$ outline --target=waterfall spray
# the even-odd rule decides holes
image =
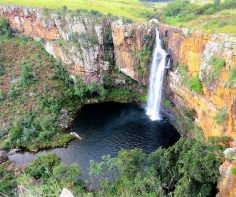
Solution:
[[[156,34],[155,47],[152,56],[151,68],[149,80],[148,100],[147,103],[146,114],[151,117],[149,118],[152,120],[161,120],[160,108],[161,104],[162,94],[162,89],[164,74],[165,70],[167,53],[165,51],[162,47],[161,39],[160,38],[159,32],[156,28]]]

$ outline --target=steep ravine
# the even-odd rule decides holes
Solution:
[[[5,16],[8,20],[12,28],[18,30],[21,34],[29,36],[42,41],[46,50],[56,58],[61,60],[67,65],[71,75],[80,74],[86,82],[92,81],[101,82],[104,71],[109,71],[112,67],[113,56],[118,69],[122,72],[143,84],[148,86],[149,61],[154,40],[154,27],[158,26],[162,37],[165,48],[169,55],[170,59],[170,67],[167,72],[164,90],[165,91],[164,106],[167,110],[171,112],[177,127],[182,134],[192,137],[202,137],[201,130],[205,137],[216,136],[228,136],[235,140],[236,138],[236,88],[235,81],[230,81],[230,72],[235,69],[236,61],[236,39],[227,35],[208,34],[198,31],[193,31],[185,29],[177,28],[161,24],[146,23],[140,24],[125,24],[120,21],[112,22],[103,18],[84,16],[72,16],[47,13],[40,9],[19,7],[15,6],[0,6],[0,15]],[[234,192],[235,176],[226,174],[219,185],[221,193],[218,196],[232,196]],[[191,127],[187,126],[187,133],[185,126],[186,121],[181,121],[177,119],[186,111],[193,116],[187,120],[200,129],[195,130]],[[235,164],[225,162],[221,169],[222,173],[232,168]]]
[[[104,58],[106,52],[108,33],[112,27],[112,33],[114,48],[109,49],[114,52],[114,55],[116,64],[122,72],[143,84],[147,85],[148,79],[149,66],[148,65],[154,40],[153,36],[155,24],[148,23],[140,24],[124,24],[120,21],[116,21],[112,23],[106,19],[100,19],[96,17],[80,16],[60,16],[56,14],[45,13],[40,9],[11,6],[0,6],[0,15],[7,17],[12,28],[17,30],[22,34],[39,39],[43,40],[45,49],[56,58],[60,59],[65,63],[69,65],[68,69],[72,75],[81,74],[86,81],[101,81],[102,72],[111,69],[111,63]],[[171,58],[171,67],[168,72],[168,77],[165,89],[166,97],[175,105],[182,102],[187,108],[192,109],[196,112],[195,121],[203,131],[205,137],[214,136],[229,136],[236,139],[236,91],[235,84],[228,85],[229,71],[236,66],[236,39],[226,35],[207,34],[199,31],[192,31],[159,24],[158,27],[161,32],[166,49]],[[198,76],[202,87],[201,91],[197,93],[190,88],[184,83],[185,79],[180,70],[179,65],[184,65],[189,79]],[[218,76],[214,76],[214,66],[212,62],[212,58],[222,61],[223,64]],[[223,108],[227,111],[226,115],[225,122],[218,124],[215,118]],[[93,44],[93,48],[88,46]]]

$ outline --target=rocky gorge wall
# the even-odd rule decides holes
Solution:
[[[71,14],[52,12],[44,9],[32,8],[17,6],[0,6],[0,16],[3,16],[7,18],[10,24],[11,28],[18,31],[19,33],[36,39],[41,40],[47,52],[68,65],[68,69],[72,75],[76,75],[80,73],[84,80],[89,82],[94,81],[98,82],[101,81],[103,71],[106,71],[110,69],[110,63],[103,58],[105,48],[104,33],[110,26],[110,22],[104,19],[94,16],[80,16],[80,14]]]
[[[236,139],[236,88],[235,83],[231,84],[228,83],[229,75],[231,69],[235,68],[236,62],[236,39],[226,35],[207,34],[199,31],[191,31],[186,29],[176,28],[167,25],[151,23],[135,24],[125,24],[121,21],[116,21],[112,23],[105,18],[93,16],[76,16],[72,14],[60,14],[47,12],[41,9],[20,7],[16,6],[0,6],[0,15],[5,16],[8,20],[12,28],[17,30],[22,34],[41,40],[44,44],[45,49],[56,58],[61,60],[68,65],[71,75],[75,75],[80,74],[85,81],[94,81],[101,82],[103,73],[111,69],[112,65],[111,61],[114,56],[117,67],[122,72],[143,84],[148,85],[148,81],[149,63],[153,46],[155,40],[154,29],[156,27],[160,30],[166,50],[169,54],[171,67],[168,72],[165,89],[166,98],[171,102],[171,107],[178,117],[178,110],[174,110],[180,105],[184,105],[184,107],[195,111],[194,121],[203,131],[205,137],[216,136],[229,136]],[[195,79],[200,87],[200,91],[196,92],[185,82],[190,80]],[[221,115],[223,120],[217,122],[216,117]],[[216,63],[212,59],[217,62],[221,62],[220,68],[214,65]],[[186,70],[183,77],[183,70],[180,65],[183,65]]]
[[[197,132],[203,131],[204,136],[207,138],[211,136],[228,136],[236,140],[236,85],[235,81],[229,81],[230,77],[230,73],[236,66],[236,39],[226,35],[207,34],[199,31],[193,31],[169,26],[153,22],[138,24],[125,24],[121,21],[112,22],[102,17],[55,13],[40,9],[15,6],[0,6],[0,15],[7,18],[11,27],[16,30],[21,34],[32,37],[41,41],[48,52],[56,58],[61,60],[68,65],[67,68],[72,76],[80,75],[85,81],[89,82],[93,81],[102,82],[103,74],[111,70],[115,60],[116,65],[120,71],[143,84],[148,86],[149,67],[149,63],[154,42],[154,28],[158,28],[161,34],[165,48],[168,54],[169,60],[164,90],[165,92],[165,97],[163,101],[165,107],[173,113],[176,119],[180,116],[182,112],[178,107],[183,105],[185,109],[194,111],[193,119],[189,119],[184,123],[193,122],[200,128]],[[218,184],[220,192],[217,196],[234,196],[235,190],[236,176],[231,173],[232,168],[236,168],[235,159],[233,162],[226,160],[220,170],[222,177]],[[191,128],[188,127],[187,133],[191,133]],[[181,130],[183,125],[176,125]],[[194,88],[197,83],[198,89]]]
[[[161,33],[166,50],[169,55],[171,68],[168,71],[165,92],[167,98],[172,102],[172,106],[184,105],[187,108],[196,111],[195,120],[196,124],[202,129],[205,137],[216,136],[229,136],[236,139],[236,85],[228,83],[230,70],[236,67],[236,39],[227,35],[208,34],[198,31],[192,31],[160,24],[156,25]],[[136,58],[132,55],[132,50],[128,47],[132,45],[139,47],[138,43],[142,43],[143,36],[140,33],[143,28],[143,26],[135,24],[133,25],[116,22],[113,25],[113,37],[115,49],[115,55],[117,64],[121,67],[121,71],[142,83],[147,84],[147,79],[139,78],[136,69],[138,63]],[[196,92],[189,87],[185,82],[194,78],[199,79],[198,83],[201,87],[200,91]],[[149,23],[145,25],[147,29],[146,34],[150,33],[154,26]],[[224,110],[226,111],[222,118],[222,122],[216,120],[219,113]],[[221,63],[219,70],[215,69],[214,60]],[[179,65],[185,68],[185,77]],[[145,68],[147,73],[149,69],[147,65]],[[120,55],[124,50],[125,54]]]

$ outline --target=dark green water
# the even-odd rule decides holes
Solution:
[[[67,164],[77,162],[81,168],[82,172],[86,175],[88,172],[89,164],[90,160],[100,161],[103,154],[106,155],[116,156],[121,149],[141,148],[147,153],[151,152],[160,146],[165,147],[171,146],[179,139],[179,135],[172,125],[166,120],[158,121],[151,121],[146,115],[144,110],[140,106],[133,104],[104,103],[102,104],[97,104],[85,105],[78,113],[78,115],[73,124],[71,130],[78,133],[82,138],[82,140],[77,139],[70,143],[67,148],[58,148],[50,150],[42,151],[36,154],[27,152],[19,153],[10,156],[10,159],[15,161],[17,165],[26,164],[35,158],[37,155],[52,152],[58,154],[62,161]]]

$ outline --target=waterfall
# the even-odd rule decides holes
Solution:
[[[156,28],[156,34],[155,47],[152,56],[151,68],[149,80],[148,100],[147,103],[146,114],[151,117],[149,118],[152,120],[161,120],[160,107],[161,106],[162,92],[163,79],[165,70],[167,53],[165,51],[162,47],[161,39],[160,38],[159,32]]]

